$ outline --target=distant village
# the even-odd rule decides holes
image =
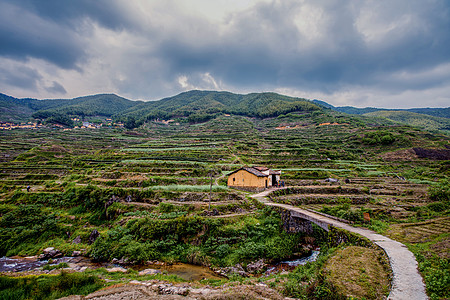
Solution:
[[[51,128],[58,128],[66,130],[71,130],[72,128],[68,128],[65,126],[58,124],[43,124],[40,122],[34,121],[18,123],[0,121],[0,130],[25,129]],[[91,122],[87,121],[83,121],[78,118],[71,118],[77,125],[73,127],[73,129],[96,129],[104,127],[124,128],[124,123],[120,122],[113,122],[113,119],[107,118],[101,123],[96,122],[96,123]]]

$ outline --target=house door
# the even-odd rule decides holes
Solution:
[[[272,186],[276,186],[276,175],[272,175]]]
[[[265,188],[269,187],[268,186],[268,182],[266,178],[265,183]]]

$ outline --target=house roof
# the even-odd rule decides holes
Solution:
[[[269,176],[261,172],[254,168],[250,167],[243,167],[230,173],[227,175],[229,176],[241,170],[244,170],[258,177],[265,177]]]
[[[257,170],[261,172],[268,171],[269,171],[269,175],[281,175],[281,171],[277,171],[270,169],[266,167],[260,166],[252,166],[252,168]]]
[[[264,171],[269,170],[269,168],[260,166],[254,166],[251,168],[253,168],[259,171]]]
[[[259,177],[267,177],[268,175],[263,173],[256,169],[251,167],[245,167],[241,168]]]
[[[266,177],[270,175],[281,175],[281,171],[275,171],[270,169],[266,167],[260,167],[255,166],[253,167],[243,167],[228,174],[228,176],[229,176],[241,170],[244,170],[256,176],[261,177]],[[269,170],[269,174],[265,174],[261,172],[263,171],[266,171]]]

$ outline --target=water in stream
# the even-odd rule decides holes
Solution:
[[[166,274],[171,274],[176,275],[186,280],[192,281],[206,279],[222,279],[222,277],[213,272],[210,268],[206,267],[180,263],[170,265],[152,264],[133,266],[132,268],[139,271],[148,268],[157,269]],[[32,270],[40,271],[44,265],[48,264],[47,260],[40,261],[35,257],[0,257],[0,272],[15,272],[34,271]],[[94,269],[104,267],[104,268],[119,267],[121,266],[109,263],[96,263],[88,258],[82,257],[63,257],[59,258],[53,259],[50,265],[57,265],[64,262],[76,270],[82,270],[87,268]]]
[[[157,269],[166,274],[171,274],[176,275],[186,280],[192,281],[204,279],[219,279],[223,278],[215,273],[209,268],[207,267],[181,263],[177,263],[172,265],[147,265],[133,266],[133,269],[140,270],[148,268]],[[46,260],[41,261],[34,257],[0,257],[0,272],[18,272],[38,270],[49,262]],[[88,258],[82,257],[63,257],[61,258],[53,259],[50,265],[56,265],[65,262],[72,268],[80,270],[80,268],[87,268],[94,269],[102,267],[107,268],[114,267],[118,267],[120,266],[109,263],[96,263]],[[283,271],[293,270],[296,266],[305,264],[316,260],[320,252],[318,251],[313,251],[310,256],[288,261],[283,261],[269,267],[265,274],[267,275]]]
[[[304,257],[298,259],[287,261],[282,261],[273,266],[269,267],[264,274],[268,275],[284,271],[290,271],[294,269],[296,267],[300,265],[304,265],[309,262],[313,262],[316,261],[321,251],[313,250],[310,256]]]

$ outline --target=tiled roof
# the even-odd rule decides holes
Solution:
[[[269,176],[261,172],[254,168],[248,167],[244,167],[241,169],[248,171],[250,173],[259,177],[266,177]]]
[[[256,166],[251,167],[259,171],[265,171],[269,169],[266,167]]]
[[[229,176],[241,170],[244,170],[256,176],[261,177],[266,177],[270,175],[281,175],[281,172],[272,170],[266,167],[243,167],[230,173],[227,175]],[[265,170],[269,170],[269,174],[265,174],[260,171],[267,171]]]

